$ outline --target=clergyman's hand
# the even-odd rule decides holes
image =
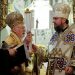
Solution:
[[[16,51],[16,49],[14,48],[9,48],[8,50],[10,55],[13,56],[15,55]]]
[[[66,67],[65,69],[65,73],[70,74],[72,74],[73,70],[73,68],[71,67]]]

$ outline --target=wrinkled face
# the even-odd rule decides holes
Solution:
[[[63,19],[59,17],[53,17],[54,28],[56,31],[56,32],[60,33],[62,31],[64,23],[65,23],[64,19]]]
[[[23,23],[19,23],[19,24],[13,27],[13,31],[18,37],[23,38],[25,35],[25,27]]]

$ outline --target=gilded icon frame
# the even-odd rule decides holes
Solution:
[[[0,0],[0,31],[5,27],[6,27],[5,19],[8,11],[8,0]]]

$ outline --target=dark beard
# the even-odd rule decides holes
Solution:
[[[62,32],[63,32],[63,28],[59,26],[55,27],[54,26],[55,31],[59,33]]]

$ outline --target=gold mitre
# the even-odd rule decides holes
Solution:
[[[23,23],[23,18],[22,14],[21,14],[17,12],[12,12],[8,14],[6,18],[6,25],[7,23],[9,27],[12,28],[13,28],[14,24],[17,25],[16,23],[19,23],[17,24],[22,23]]]
[[[58,3],[54,5],[53,8],[53,17],[60,17],[68,19],[70,13],[70,9],[69,5],[62,3]]]

